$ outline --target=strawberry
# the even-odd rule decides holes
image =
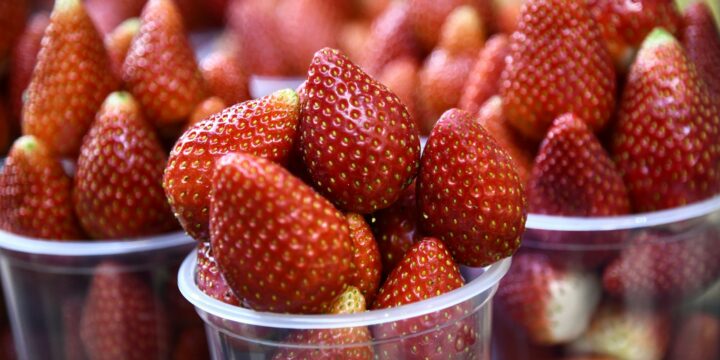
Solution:
[[[527,203],[524,189],[511,158],[470,114],[458,109],[451,109],[442,116],[428,139],[421,162],[417,186],[418,206],[421,213],[420,222],[426,234],[437,237],[445,242],[458,263],[470,266],[485,266],[513,254],[519,246],[527,215]]]
[[[609,264],[603,274],[604,287],[609,294],[619,297],[634,299],[649,299],[664,302],[695,295],[708,287],[720,276],[720,264],[717,260],[720,256],[720,234],[712,228],[699,233],[693,233],[687,236],[674,236],[671,241],[657,239],[650,235],[642,236],[624,250],[619,258]]]
[[[115,0],[111,1],[107,0],[86,0],[86,6],[89,13],[101,34],[108,34],[118,27],[122,22],[130,18],[139,16],[147,0]]]
[[[119,85],[111,73],[109,60],[102,39],[95,29],[80,0],[57,0],[51,16],[50,23],[45,31],[32,78],[27,90],[23,111],[22,129],[24,134],[33,135],[45,144],[52,153],[62,156],[72,156],[77,154],[83,137],[89,128],[105,97]]]
[[[720,96],[720,33],[718,33],[718,25],[714,20],[710,9],[707,3],[700,1],[689,6],[686,10],[684,16],[684,29],[682,33],[682,44],[687,53],[688,58],[696,65],[698,73],[708,87],[713,98],[717,100]]]
[[[122,265],[107,261],[100,264],[95,270],[80,321],[80,336],[85,347],[88,357],[92,359],[131,359],[164,358],[169,350],[167,320],[164,311],[152,291],[139,274],[126,272]]]
[[[26,0],[0,0],[0,29],[0,76],[4,73],[5,67],[11,51],[19,37],[22,33],[25,26],[26,18],[28,10]]]
[[[141,23],[138,18],[131,18],[118,25],[118,27],[105,35],[105,44],[110,58],[111,66],[115,76],[119,79],[123,77],[123,65],[127,54],[134,38],[140,29]]]
[[[172,0],[149,0],[141,14],[141,26],[128,51],[123,68],[123,80],[132,94],[137,98],[149,120],[156,125],[166,125],[185,121],[195,107],[205,96],[203,80],[195,58],[194,52],[185,33],[181,16]]]
[[[84,228],[90,236],[96,239],[106,239],[129,238],[165,232],[174,229],[177,225],[167,204],[160,181],[166,160],[166,156],[153,130],[143,117],[139,105],[128,92],[116,92],[111,94],[103,104],[93,125],[83,142],[78,160],[73,200],[77,214]]]
[[[201,61],[200,67],[208,88],[212,94],[219,97],[227,104],[233,105],[250,99],[248,84],[248,76],[241,64],[236,51],[223,47],[216,50]]]
[[[612,61],[602,41],[599,30],[582,1],[568,0],[527,0],[522,9],[521,19],[510,41],[510,51],[501,78],[500,93],[503,98],[503,109],[508,121],[530,139],[541,140],[554,119],[565,113],[574,112],[595,131],[602,129],[612,114],[615,104],[616,78]]]
[[[556,119],[541,145],[538,155],[535,160],[528,187],[528,195],[529,209],[532,213],[584,217],[622,215],[630,212],[630,205],[627,191],[620,175],[611,159],[591,130],[583,121],[573,114],[564,114]]]
[[[225,102],[219,97],[214,96],[206,99],[197,105],[190,117],[188,123],[188,127],[190,127],[197,123],[210,117],[215,114],[220,112],[227,107]]]
[[[512,34],[517,28],[521,13],[522,7],[526,0],[493,0],[493,4],[495,15],[495,22],[499,31],[506,34]]]
[[[614,158],[624,178],[635,211],[650,211],[672,208],[710,197],[720,192],[720,146],[716,140],[720,135],[720,114],[698,74],[677,40],[664,30],[659,29],[650,34],[643,44],[630,71],[623,95],[612,145]]]
[[[717,341],[720,337],[720,319],[708,313],[696,312],[686,316],[680,325],[676,335],[673,340],[673,344],[672,349],[669,353],[668,359],[673,360],[693,360],[716,359],[720,358],[720,348]]]
[[[307,97],[299,127],[301,149],[304,161],[317,189],[337,206],[346,211],[364,214],[387,207],[399,198],[401,192],[411,181],[416,172],[420,153],[419,138],[413,119],[409,117],[407,110],[395,94],[366,74],[337,50],[326,48],[317,52],[310,67],[306,89]]]
[[[636,309],[628,310],[612,304],[603,304],[596,312],[587,331],[570,346],[576,352],[610,356],[618,360],[662,360],[667,347],[670,325],[667,317],[648,309]]]
[[[503,34],[499,34],[490,38],[480,52],[465,84],[458,105],[460,108],[470,113],[477,113],[481,106],[491,97],[499,92],[501,74],[505,66],[505,59],[509,51],[509,38]]]
[[[362,20],[357,20],[353,21],[349,21],[341,25],[341,28],[337,40],[339,49],[344,53],[354,62],[360,63],[359,62],[363,61],[371,32],[371,25],[369,22]]]
[[[66,297],[60,306],[60,310],[62,317],[62,329],[63,347],[65,359],[73,359],[82,360],[87,359],[82,341],[79,334],[80,328],[79,319],[81,319],[84,303],[84,296]]]
[[[477,0],[408,0],[410,22],[415,34],[421,45],[425,50],[433,49],[437,44],[440,38],[438,31],[443,25],[451,12],[462,5],[470,5]]]
[[[349,284],[360,290],[367,302],[371,304],[374,299],[380,285],[382,270],[382,266],[381,257],[377,243],[369,226],[361,215],[352,213],[346,215],[351,238],[353,245],[353,263],[355,275]]]
[[[420,105],[421,121],[421,132],[428,135],[440,115],[447,110],[457,105],[462,95],[468,73],[473,66],[476,55],[481,48],[484,37],[480,20],[476,11],[468,5],[457,9],[450,14],[442,29],[439,46],[427,58],[419,74],[418,104]]]
[[[550,345],[564,343],[578,338],[586,329],[601,295],[601,286],[597,276],[590,272],[582,272],[554,264],[549,258],[541,254],[526,253],[514,257],[511,269],[501,282],[496,299],[499,309],[519,325],[523,327],[532,341],[537,344]]]
[[[23,136],[15,141],[0,173],[0,229],[20,235],[44,239],[65,240],[80,239],[81,232],[73,211],[71,199],[72,183],[58,160],[52,157],[47,147],[39,140],[31,136]]]
[[[498,96],[493,96],[479,109],[478,116],[478,120],[480,124],[510,156],[513,160],[516,166],[516,170],[522,184],[527,184],[532,170],[534,158],[534,153],[533,149],[537,147],[530,141],[524,138],[509,124],[502,111],[502,99]]]
[[[398,200],[392,205],[373,214],[371,218],[371,224],[381,255],[383,272],[387,276],[402,259],[407,251],[421,235],[417,229],[418,223],[416,201],[416,183],[414,182],[405,189]]]
[[[292,90],[282,90],[262,98],[234,105],[190,127],[177,142],[170,155],[163,179],[163,185],[169,202],[176,216],[185,230],[198,241],[208,241],[209,204],[211,183],[215,168],[214,161],[227,153],[241,151],[263,157],[282,164],[287,162],[296,134],[300,110],[298,98]]]
[[[379,82],[387,86],[389,90],[396,94],[403,104],[405,104],[410,117],[416,120],[416,125],[418,120],[417,111],[416,93],[419,80],[418,76],[419,66],[414,58],[403,57],[391,61],[385,65],[378,78]]]
[[[14,118],[13,124],[13,128],[19,130],[23,104],[23,95],[31,80],[32,75],[36,62],[38,53],[41,47],[41,41],[46,28],[49,23],[49,17],[47,13],[43,12],[38,12],[29,19],[26,27],[12,51],[10,62],[9,85],[10,107],[11,113]]]
[[[240,306],[239,300],[234,294],[227,284],[213,256],[211,247],[209,243],[201,243],[198,248],[197,253],[197,269],[195,275],[195,282],[200,290],[209,296],[220,301],[236,306]]]
[[[213,179],[210,213],[211,242],[215,258],[229,286],[245,306],[258,311],[297,313],[315,313],[324,312],[336,296],[340,294],[352,276],[353,246],[345,218],[333,205],[282,167],[265,159],[242,153],[233,153],[224,156],[218,161]]]
[[[350,360],[373,359],[373,346],[348,346],[355,344],[368,344],[371,340],[371,334],[367,327],[361,327],[330,329],[317,329],[296,331],[290,334],[283,343],[290,345],[299,345],[319,347],[326,346],[336,347],[328,349],[308,349],[288,347],[280,350],[274,354],[272,360],[296,360],[307,359],[320,360],[343,359]],[[335,299],[330,307],[329,314],[351,314],[364,312],[366,308],[365,298],[358,288],[350,286]]]
[[[0,155],[5,155],[7,151],[10,144],[12,134],[12,129],[11,118],[9,113],[6,109],[6,107],[2,98],[0,98]]]
[[[356,10],[360,17],[370,19],[374,19],[378,17],[389,7],[393,4],[392,0],[355,0]]]
[[[258,0],[246,0],[244,1],[235,1],[230,4],[228,10],[228,24],[230,31],[234,33],[238,41],[239,56],[250,75],[280,76],[285,75],[289,72],[289,64],[283,53],[282,43],[275,13],[274,1]]]
[[[373,328],[374,339],[380,344],[376,348],[376,354],[379,359],[470,359],[479,358],[475,348],[479,340],[475,331],[477,318],[469,317],[463,320],[470,312],[466,306],[458,305],[415,318],[387,323]],[[463,286],[464,281],[449,252],[442,242],[434,238],[424,238],[409,249],[405,256],[389,276],[381,288],[377,298],[373,305],[373,309],[385,309],[417,302],[449,292]],[[402,337],[403,341],[382,342],[383,339],[396,339]]]
[[[363,68],[370,74],[374,75],[379,74],[388,63],[395,59],[406,57],[413,58],[418,58],[419,54],[419,49],[413,34],[409,19],[409,4],[402,2],[395,2],[388,7],[378,18],[373,21],[368,40],[366,42],[366,46],[361,63]]]

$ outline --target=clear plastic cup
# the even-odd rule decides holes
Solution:
[[[390,309],[369,311],[357,314],[341,315],[295,315],[259,312],[226,304],[206,295],[197,288],[194,279],[197,255],[193,251],[183,263],[178,274],[179,289],[186,299],[194,305],[204,322],[210,348],[213,359],[252,359],[321,358],[325,359],[362,358],[391,359],[490,359],[491,301],[500,280],[510,266],[510,259],[506,259],[484,268],[460,268],[467,282],[465,286],[448,293],[423,301]],[[337,340],[342,334],[353,332],[367,335],[359,340],[343,342]]]
[[[63,359],[74,360],[87,358],[87,341],[97,335],[86,331],[84,339],[80,334],[82,319],[88,306],[88,293],[101,268],[107,270],[103,265],[111,264],[112,272],[107,272],[102,275],[138,279],[134,284],[140,284],[152,305],[152,315],[164,321],[157,321],[157,328],[150,332],[144,332],[146,343],[157,344],[158,352],[145,355],[147,359],[159,359],[174,358],[174,353],[193,351],[208,354],[203,336],[197,337],[198,330],[202,334],[202,323],[193,309],[182,297],[176,287],[176,272],[183,258],[196,245],[195,241],[184,234],[178,233],[121,241],[61,242],[33,239],[0,231],[0,263],[5,298],[16,350],[19,359]],[[123,296],[121,289],[106,289],[110,291],[117,291],[118,297]],[[155,337],[146,334],[160,334]]]
[[[604,355],[611,359],[677,360],[720,359],[720,232],[720,196],[675,209],[633,215],[601,218],[580,218],[529,214],[522,245],[506,278],[511,279],[522,256],[539,255],[559,268],[592,276],[601,294],[586,329],[570,340],[541,344],[515,306],[503,303],[503,294],[495,298],[495,319],[493,332],[494,358],[498,360],[563,359],[585,354]],[[607,319],[621,320],[612,325]],[[628,323],[636,325],[634,329],[627,328]],[[639,337],[640,332],[651,329]],[[572,321],[581,322],[576,316]]]

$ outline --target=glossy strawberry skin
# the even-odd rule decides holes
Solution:
[[[45,143],[53,154],[61,156],[73,156],[77,154],[83,137],[89,128],[100,106],[107,95],[118,87],[118,83],[112,74],[108,57],[104,47],[103,41],[80,2],[75,0],[63,0],[64,6],[56,6],[42,40],[42,45],[27,93],[27,100],[24,104],[22,126],[23,133],[33,135]],[[69,83],[75,84],[68,88]]]
[[[346,220],[330,203],[279,165],[248,154],[234,153],[223,156],[217,163],[213,179],[210,217],[211,241],[214,255],[228,284],[244,306],[255,310],[287,313],[323,313],[336,296],[340,295],[352,275],[352,245]]]
[[[348,226],[350,233],[350,237],[353,243],[353,262],[355,273],[354,278],[349,283],[359,289],[365,297],[367,303],[372,303],[379,288],[382,274],[382,266],[381,257],[377,243],[369,226],[363,217],[358,214],[352,213],[347,215]]]
[[[388,206],[398,199],[402,190],[410,183],[417,170],[420,151],[419,136],[413,120],[400,100],[383,85],[368,76],[336,50],[326,48],[317,52],[310,67],[306,90],[307,97],[300,122],[300,145],[304,161],[318,191],[343,210],[365,214]]]
[[[46,146],[38,140],[28,135],[16,140],[0,174],[0,228],[13,233],[30,237],[53,240],[72,240],[81,238],[81,231],[73,210],[71,196],[72,182],[57,159],[53,158]]]
[[[12,116],[16,119],[13,123],[13,128],[20,130],[20,122],[23,105],[23,93],[29,85],[41,46],[41,41],[44,33],[49,23],[49,17],[47,13],[43,12],[39,12],[30,18],[26,27],[12,51],[10,62],[9,85],[9,93],[11,105],[11,110]]]
[[[227,284],[222,274],[212,253],[211,247],[209,243],[203,243],[199,245],[197,252],[197,269],[195,275],[195,280],[198,287],[202,292],[215,299],[236,306],[240,306],[240,301],[234,294]]]
[[[176,143],[170,155],[163,179],[163,185],[171,207],[186,232],[199,241],[209,241],[208,223],[211,180],[214,172],[214,164],[216,160],[227,153],[241,151],[264,157],[281,164],[286,163],[295,140],[300,110],[297,95],[290,90],[283,90],[262,98],[234,105],[190,127]]]
[[[696,66],[698,73],[708,87],[714,99],[718,99],[720,95],[720,32],[709,7],[705,2],[697,2],[692,4],[687,8],[683,18],[684,22],[684,28],[682,34],[682,43],[688,57]]]
[[[121,79],[123,75],[123,65],[127,54],[134,38],[139,31],[141,25],[139,19],[135,18],[127,20],[106,35],[104,40],[110,59],[112,69],[115,75],[119,79]]]
[[[484,266],[513,254],[520,245],[520,236],[523,232],[527,215],[527,202],[524,189],[511,158],[495,141],[478,122],[476,118],[461,110],[451,109],[442,116],[428,139],[421,163],[417,186],[418,203],[422,228],[427,235],[437,237],[445,242],[458,263],[470,266]]]
[[[491,97],[499,92],[500,82],[500,77],[505,66],[505,58],[509,52],[509,38],[503,34],[499,34],[490,38],[478,55],[474,65],[468,76],[467,81],[458,104],[458,107],[470,113],[477,113],[481,106]]]
[[[416,95],[419,82],[419,65],[415,59],[407,57],[402,57],[389,62],[384,66],[378,78],[379,82],[387,86],[389,90],[396,94],[401,101],[406,107],[411,118],[415,119],[415,123],[419,126],[418,107]]]
[[[184,122],[195,106],[205,97],[204,83],[192,48],[186,35],[181,16],[171,0],[149,0],[140,17],[142,24],[129,49],[123,67],[123,80],[129,90],[139,101],[148,119],[155,125],[164,125]]]
[[[720,192],[720,144],[716,141],[720,135],[720,113],[710,94],[679,43],[670,35],[659,30],[650,35],[640,50],[630,71],[619,111],[617,126],[613,134],[612,152],[619,169],[623,175],[635,211],[640,212],[668,209],[708,198]]]
[[[570,0],[528,0],[524,5],[517,31],[512,35],[509,55],[501,79],[500,93],[503,99],[504,112],[510,122],[527,137],[536,140],[541,140],[554,119],[567,112],[573,112],[589,124],[594,131],[602,129],[610,118],[615,106],[616,78],[612,61],[602,41],[599,30],[582,1]]]
[[[214,95],[220,97],[227,105],[233,105],[250,99],[248,85],[248,75],[245,70],[241,65],[241,60],[234,51],[219,49],[209,55],[201,61],[200,66],[201,70],[209,91]]]
[[[379,74],[382,69],[390,62],[395,59],[406,57],[415,58],[419,57],[419,51],[418,46],[414,37],[409,19],[409,8],[408,4],[401,2],[396,2],[388,7],[377,19],[373,21],[369,37],[366,43],[366,49],[363,55],[362,64],[364,70],[373,75]]]
[[[128,92],[117,92],[110,95],[103,105],[93,125],[84,140],[78,160],[73,199],[78,216],[83,227],[91,237],[98,239],[115,239],[129,238],[167,232],[177,227],[177,222],[173,217],[164,195],[160,180],[166,161],[166,155],[152,128],[145,120],[138,104]]]
[[[227,108],[226,103],[218,97],[214,96],[208,98],[204,100],[194,109],[192,114],[189,119],[188,124],[188,128],[198,123]]]
[[[25,20],[28,12],[26,0],[2,0],[0,3],[0,27],[0,74],[4,72],[3,66],[6,62],[9,55],[18,38],[22,33],[25,26]]]

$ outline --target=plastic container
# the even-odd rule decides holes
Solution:
[[[590,274],[601,294],[586,329],[569,341],[541,345],[512,305],[503,303],[504,294],[495,298],[494,358],[498,360],[562,359],[581,354],[593,353],[615,359],[671,360],[720,359],[720,243],[720,196],[675,209],[642,214],[602,218],[577,218],[529,214],[522,246],[506,278],[510,280],[523,256],[534,254],[542,256],[552,264],[569,271]],[[629,324],[636,326],[632,331],[621,327]],[[639,337],[637,329],[649,330]],[[604,339],[598,335],[602,330],[607,331]],[[628,355],[628,349],[634,349],[636,355]],[[581,315],[570,321],[581,322]],[[622,320],[610,325],[609,319]]]
[[[295,90],[307,79],[303,77],[281,77],[269,76],[251,75],[249,81],[249,88],[250,96],[255,99],[268,95],[276,91],[288,88],[294,90]]]
[[[195,335],[202,332],[202,323],[192,308],[177,291],[175,274],[183,258],[196,245],[195,241],[183,234],[177,233],[124,241],[99,242],[57,242],[32,239],[0,231],[0,262],[5,298],[17,353],[19,359],[85,359],[89,341],[101,343],[103,334],[85,331],[84,337],[80,335],[83,317],[87,315],[89,292],[94,281],[101,277],[105,279],[103,286],[107,296],[101,303],[117,310],[116,304],[129,304],[123,284],[131,284],[135,295],[142,289],[152,312],[149,316],[159,319],[154,329],[140,333],[145,344],[155,345],[158,350],[143,357],[149,359],[173,358],[173,353],[199,353],[199,360],[207,350],[203,337]],[[106,328],[115,331],[126,326],[121,317],[111,316],[112,322]]]
[[[370,359],[372,354],[378,359],[490,359],[491,301],[500,280],[509,268],[510,260],[506,259],[482,269],[461,269],[467,285],[454,291],[420,302],[391,309],[370,311],[358,314],[342,315],[294,315],[258,312],[229,305],[209,297],[198,289],[194,281],[196,255],[193,251],[181,266],[178,276],[179,290],[194,305],[204,322],[213,359],[220,359],[349,358]],[[362,340],[348,342],[341,345],[330,340],[351,331],[367,334]],[[303,334],[304,342],[289,341],[290,337],[296,339]]]

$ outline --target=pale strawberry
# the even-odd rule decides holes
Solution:
[[[132,18],[123,22],[110,32],[106,34],[104,40],[110,59],[112,69],[115,75],[119,79],[121,79],[123,75],[123,66],[127,54],[134,38],[140,30],[141,23],[138,18]]]
[[[481,106],[494,95],[498,94],[500,85],[500,77],[505,66],[505,59],[509,52],[509,38],[505,35],[499,34],[490,38],[480,52],[470,73],[464,86],[461,97],[458,103],[458,107],[471,113],[477,113]]]
[[[366,302],[372,304],[376,294],[380,286],[382,271],[382,266],[381,257],[377,243],[369,226],[362,215],[351,213],[346,215],[351,238],[353,245],[353,266],[355,274],[349,283],[360,291],[365,298]]]

